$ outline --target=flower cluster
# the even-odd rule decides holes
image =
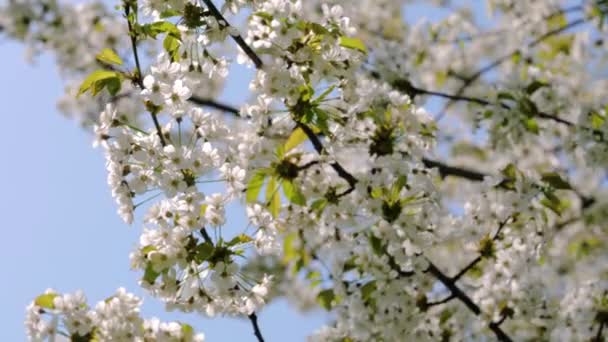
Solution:
[[[47,337],[54,340],[57,335],[62,335],[72,340],[119,341],[149,341],[168,342],[185,341],[200,342],[204,341],[204,334],[195,334],[192,327],[188,324],[175,322],[164,323],[155,318],[149,319],[140,318],[140,308],[142,300],[120,288],[115,294],[105,300],[98,303],[94,308],[90,308],[83,293],[61,294],[50,289],[38,297],[27,308],[26,326],[27,334],[31,341],[44,341]]]

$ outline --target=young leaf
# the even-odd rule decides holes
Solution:
[[[278,192],[278,187],[277,182],[275,177],[271,177],[268,183],[266,190],[266,198],[267,206],[269,210],[273,217],[278,217],[281,205],[280,196]]]
[[[227,243],[227,246],[230,247],[240,244],[248,243],[254,240],[249,236],[245,234],[241,234],[235,237]]]
[[[555,189],[566,190],[571,190],[572,188],[570,184],[562,178],[561,177],[558,173],[552,172],[548,172],[550,173],[544,173],[541,178],[543,182],[547,183],[554,187]]]
[[[207,260],[212,256],[214,251],[214,247],[211,243],[207,242],[205,242],[196,246],[195,250],[195,254],[196,253],[194,258],[196,262],[200,264]]]
[[[114,95],[120,88],[120,76],[117,72],[104,70],[97,70],[92,73],[85,79],[81,85],[77,94],[77,97],[91,89],[94,96],[105,87],[109,85],[108,89],[111,93],[114,92]]]
[[[97,56],[96,54],[96,59],[101,62],[108,64],[111,64],[122,65],[123,63],[122,59],[112,50],[108,48],[104,48]]]
[[[155,271],[152,263],[148,263],[144,272],[143,280],[146,282],[151,285],[155,283],[156,279],[160,276],[160,273]]]
[[[336,297],[334,292],[333,289],[328,289],[321,291],[317,296],[317,300],[320,306],[329,311],[332,307],[332,303],[333,303]]]
[[[299,190],[293,183],[292,181],[288,180],[283,180],[282,184],[283,186],[283,191],[287,199],[292,203],[302,206],[306,205],[306,200],[302,193]]]
[[[284,146],[284,152],[288,152],[302,143],[307,140],[307,136],[302,129],[298,127],[291,134],[287,140]]]
[[[364,53],[368,53],[366,47],[362,41],[360,39],[343,36],[341,36],[340,39],[340,45],[343,47],[351,49],[355,49],[360,51]]]
[[[252,203],[256,201],[258,197],[260,191],[265,181],[266,177],[266,172],[263,170],[258,170],[254,175],[249,182],[247,186],[246,195],[246,203]]]
[[[55,309],[54,300],[58,295],[59,294],[51,293],[47,293],[49,294],[44,294],[37,297],[34,302],[37,306],[48,309]]]

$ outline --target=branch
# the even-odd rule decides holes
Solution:
[[[457,91],[455,96],[459,96],[463,94],[465,90],[484,74],[499,66],[520,52],[520,48],[498,58],[488,65],[480,69],[470,76],[465,79],[464,83]],[[528,48],[533,48],[545,40],[555,35],[557,35],[569,29],[573,28],[586,22],[586,18],[580,18],[568,24],[550,31],[542,35],[527,45]],[[453,101],[451,100],[446,105],[440,113],[443,113],[452,105]]]
[[[425,271],[430,273],[449,289],[452,295],[457,298],[462,302],[477,316],[481,314],[481,310],[456,284],[454,280],[446,275],[437,268],[428,258],[429,266]],[[305,124],[297,122],[297,126],[301,128],[310,140],[318,154],[324,154],[324,148],[322,143],[313,131]],[[347,192],[351,192],[358,180],[354,176],[346,171],[338,162],[331,163],[331,167],[352,186]],[[499,341],[504,342],[511,342],[512,340],[500,327],[490,323],[489,327],[495,334]],[[393,259],[391,263],[389,255],[389,266],[401,276],[410,276],[414,272],[403,272]],[[502,228],[502,225],[497,232],[496,237]]]
[[[456,285],[454,280],[453,280],[438,269],[431,261],[427,259],[429,263],[429,268],[424,272],[429,272],[447,288],[449,289],[453,296],[459,299],[471,311],[478,316],[481,314],[481,310],[478,305],[473,302],[470,297],[469,297]],[[510,342],[513,340],[500,328],[501,327],[493,322],[488,325],[489,329],[493,331],[499,341],[504,342]]]
[[[444,304],[456,298],[456,296],[452,294],[450,295],[444,299],[440,300],[435,302],[427,303],[427,307],[430,307]]]
[[[189,101],[195,104],[202,106],[214,108],[219,110],[239,116],[240,110],[235,107],[213,100],[196,96],[189,97]]]
[[[254,330],[254,334],[259,342],[264,342],[264,339],[258,324],[258,318],[255,312],[254,312],[248,316],[249,320],[250,320]]]
[[[397,89],[404,92],[413,98],[418,95],[425,95],[439,97],[447,99],[453,102],[466,102],[475,103],[481,105],[501,107],[508,110],[512,110],[512,107],[502,102],[497,103],[491,102],[488,100],[481,98],[466,96],[458,94],[450,94],[416,87],[406,80],[398,80],[392,85]],[[539,112],[535,115],[540,118],[556,122],[569,127],[577,127],[591,132],[601,138],[602,142],[607,140],[604,136],[602,131],[592,128],[584,126],[580,126],[568,120],[561,118],[555,114],[551,114],[543,112]],[[378,73],[372,73],[372,77],[379,77]]]
[[[124,10],[127,21],[129,34],[134,58],[136,65],[136,69],[134,79],[139,88],[143,90],[144,86],[141,75],[141,70],[138,53],[137,46],[137,38],[132,26],[131,21],[129,18],[131,8],[131,4],[127,1],[124,1],[125,10]],[[158,119],[155,113],[151,112],[150,113],[162,146],[166,146],[166,142],[163,135]],[[137,5],[135,5],[135,10],[137,10]]]
[[[344,192],[338,195],[339,198],[345,196],[353,191],[358,181],[352,174],[347,171],[337,162],[332,162],[330,165],[342,179],[343,179],[348,183],[350,187]],[[297,122],[297,126],[301,128],[311,142],[313,146],[319,155],[325,154],[325,150],[323,145],[318,136],[314,133],[312,129],[305,124]]]
[[[442,178],[449,176],[453,176],[479,182],[483,181],[486,176],[486,174],[464,168],[456,167],[448,165],[439,161],[423,158],[422,161],[427,168],[437,168]]]
[[[237,44],[253,62],[258,70],[263,67],[263,62],[259,57],[247,43],[243,39],[240,34],[234,35],[230,34],[233,39]],[[202,0],[208,8],[210,12],[215,18],[218,22],[223,28],[228,28],[231,26],[228,22],[215,6],[211,0]]]

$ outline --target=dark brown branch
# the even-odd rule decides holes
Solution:
[[[429,266],[425,271],[431,274],[441,282],[444,286],[450,290],[451,294],[457,298],[462,302],[476,315],[480,315],[481,311],[479,307],[457,286],[454,280],[446,275],[437,268],[431,261],[427,259]],[[305,124],[297,122],[297,126],[301,128],[310,140],[318,154],[322,155],[325,153],[323,145],[315,133]],[[331,165],[336,172],[352,186],[347,192],[352,191],[358,181],[354,176],[347,171],[337,162],[333,162]],[[495,334],[499,341],[506,342],[512,341],[510,337],[498,326],[490,324],[489,327]],[[411,276],[414,272],[403,272],[389,254],[389,266],[402,277]]]
[[[254,334],[259,342],[264,342],[264,339],[259,326],[258,322],[258,318],[255,312],[254,312],[248,316],[249,319],[252,325],[254,330]]]
[[[453,281],[456,282],[470,270],[475,267],[478,263],[482,261],[483,257],[480,253],[473,261],[472,261],[459,272],[454,276],[452,278]],[[495,241],[499,238],[500,234],[508,222],[511,218],[511,215],[504,220],[500,222],[498,228],[496,232],[492,238],[493,241]]]
[[[392,85],[397,89],[406,93],[412,98],[418,95],[425,95],[439,97],[454,101],[475,103],[481,105],[501,107],[508,110],[512,110],[512,107],[502,102],[496,103],[491,102],[485,99],[455,94],[451,94],[424,89],[416,87],[406,80],[398,80]],[[584,126],[579,126],[572,122],[562,118],[556,115],[543,112],[539,112],[535,115],[540,118],[562,124],[569,127],[577,127],[589,131],[598,136],[604,141],[606,140],[603,135],[603,132],[599,130]]]
[[[453,280],[438,269],[431,261],[427,259],[429,266],[426,272],[430,273],[446,287],[450,290],[451,294],[460,300],[471,311],[477,316],[481,314],[481,310],[478,305],[473,302],[456,284]],[[493,323],[490,323],[488,327],[493,331],[499,341],[506,342],[511,342],[512,340],[500,327],[500,326]]]
[[[330,165],[338,175],[348,183],[350,187],[344,192],[338,195],[339,198],[345,196],[354,190],[356,185],[358,181],[354,176],[347,171],[337,162],[332,162]],[[305,124],[298,122],[297,125],[300,129],[301,128],[311,142],[313,146],[319,155],[325,154],[325,150],[322,143],[318,137],[313,131],[312,129]]]
[[[447,303],[456,298],[456,296],[452,294],[447,297],[441,300],[435,302],[427,303],[427,307],[430,307],[440,305]]]
[[[214,108],[219,110],[239,116],[240,110],[235,107],[213,100],[196,96],[189,97],[189,101],[193,103],[201,106]]]
[[[459,273],[452,277],[452,279],[455,283],[457,281],[463,276],[470,270],[476,266],[482,260],[482,256],[480,255],[476,258],[461,270]]]
[[[237,44],[253,62],[258,70],[263,67],[263,62],[259,57],[253,50],[244,40],[240,35],[234,35],[230,35]],[[225,28],[231,27],[228,22],[215,6],[211,0],[202,0],[208,8],[211,14],[217,20],[219,24]]]
[[[599,326],[598,329],[597,333],[593,340],[593,342],[602,342],[603,340],[603,330],[605,323],[606,322],[602,321]]]
[[[423,158],[422,160],[424,164],[427,168],[438,168],[439,173],[443,179],[447,176],[453,176],[479,182],[483,181],[486,176],[486,174],[464,168],[457,167],[451,166],[441,162],[434,160]]]

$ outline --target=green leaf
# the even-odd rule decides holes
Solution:
[[[287,199],[292,203],[302,206],[306,205],[306,199],[296,186],[294,185],[292,181],[288,180],[283,180],[282,184],[283,186],[283,191]]]
[[[565,190],[571,190],[572,188],[570,184],[562,178],[561,177],[558,173],[552,172],[548,172],[550,173],[544,173],[542,176],[542,181],[549,184],[556,189]]]
[[[302,143],[308,139],[308,138],[305,132],[299,127],[298,126],[291,134],[287,140],[284,146],[284,152],[288,152]]]
[[[332,307],[332,303],[333,303],[336,297],[334,292],[333,289],[328,289],[321,291],[317,296],[317,301],[321,307],[322,307],[328,311],[330,311]]]
[[[194,330],[192,326],[188,324],[184,323],[181,324],[182,335],[182,339],[185,340],[189,340],[193,337],[194,333]]]
[[[91,89],[93,96],[97,95],[103,88],[108,87],[108,91],[114,96],[120,89],[121,85],[121,76],[118,72],[103,70],[98,70],[93,72],[85,79],[81,85],[77,94],[77,97]]]
[[[200,264],[212,257],[213,254],[215,250],[214,246],[210,243],[209,242],[205,242],[196,246],[195,251],[195,256],[194,258],[196,262]]]
[[[381,240],[371,233],[369,236],[369,241],[372,248],[372,249],[376,255],[381,256],[385,253],[385,250]]]
[[[341,36],[340,39],[340,45],[343,47],[351,49],[355,49],[360,51],[364,53],[368,53],[366,47],[362,41],[360,39],[351,37]]]
[[[363,300],[367,302],[368,300],[372,298],[372,296],[376,290],[377,289],[376,282],[375,280],[374,280],[367,283],[361,287],[361,293]]]
[[[58,294],[54,293],[47,293],[49,294],[44,294],[37,297],[34,302],[37,306],[48,309],[55,309],[54,300],[55,298],[59,296]]]
[[[601,128],[601,127],[604,123],[606,119],[605,116],[602,115],[596,111],[593,111],[589,113],[589,114],[591,118],[591,127],[596,130]],[[607,112],[608,114],[608,109]]]
[[[143,253],[145,257],[146,256],[151,252],[155,251],[158,249],[154,246],[152,245],[148,245],[141,248],[142,255]]]
[[[321,214],[328,203],[328,200],[324,198],[322,198],[315,201],[311,204],[311,209],[319,215]]]
[[[160,18],[163,19],[178,16],[182,14],[178,11],[174,10],[169,9],[171,10],[166,10],[160,13]]]
[[[265,170],[258,170],[250,180],[247,186],[246,195],[246,203],[252,203],[256,201],[266,179],[267,175]]]
[[[334,84],[327,89],[312,102],[314,104],[312,105],[317,105],[323,101],[336,87],[336,85]]]
[[[153,285],[158,277],[160,276],[160,272],[155,271],[152,263],[148,263],[144,272],[143,280],[148,283],[148,284]]]
[[[267,206],[269,210],[273,217],[278,217],[280,210],[281,205],[280,196],[278,192],[278,185],[275,177],[271,177],[267,186],[266,191],[266,198]]]
[[[516,101],[516,98],[511,94],[507,92],[499,92],[497,95],[498,100],[505,100]]]
[[[551,210],[560,217],[565,209],[569,208],[569,203],[562,200],[558,197],[551,191],[544,191],[545,198],[540,201],[540,203]]]
[[[532,95],[533,94],[538,90],[544,87],[547,87],[548,85],[547,83],[537,80],[534,81],[526,87],[526,90],[525,90],[528,95]]]
[[[245,234],[241,234],[235,237],[227,243],[227,246],[230,247],[241,244],[244,244],[253,241],[253,239],[249,236]]]
[[[525,126],[526,130],[532,133],[537,134],[539,133],[539,129],[538,122],[533,118],[528,118],[523,120],[524,128]]]
[[[112,50],[108,48],[104,48],[97,56],[96,54],[96,59],[101,62],[108,64],[111,64],[122,65],[123,63],[122,59]]]
[[[176,62],[180,60],[179,51],[180,43],[178,39],[173,36],[168,34],[165,38],[163,42],[163,46],[165,50],[170,56],[172,61]]]

